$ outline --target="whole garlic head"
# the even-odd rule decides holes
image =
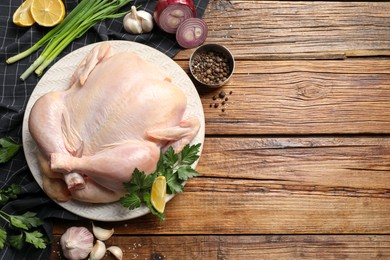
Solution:
[[[153,23],[153,18],[151,14],[145,11],[141,10],[142,11],[137,11],[136,7],[132,5],[131,10],[132,11],[124,16],[123,23],[124,29],[128,32],[134,34],[139,34],[149,32],[153,29],[154,24]]]
[[[71,260],[78,260],[85,259],[89,254],[92,251],[94,238],[93,234],[85,227],[71,227],[66,230],[66,232],[61,236],[60,243],[63,253],[65,257]]]

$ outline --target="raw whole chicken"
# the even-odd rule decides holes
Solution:
[[[70,199],[94,203],[106,203],[116,201],[125,194],[123,183],[129,181],[135,168],[148,174],[155,170],[161,151],[171,146],[178,152],[196,136],[200,126],[199,118],[183,118],[187,102],[186,97],[182,90],[171,82],[170,78],[154,65],[144,60],[135,53],[125,52],[113,54],[109,43],[103,43],[96,46],[79,65],[71,79],[70,86],[67,90],[47,93],[38,99],[32,108],[29,119],[29,130],[39,149],[38,160],[42,174],[43,188],[49,197],[58,201],[66,201]]]

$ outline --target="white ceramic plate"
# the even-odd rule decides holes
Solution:
[[[49,92],[67,89],[70,78],[76,68],[81,61],[95,45],[101,43],[95,43],[76,50],[65,56],[52,66],[43,76],[35,88],[31,96],[27,105],[23,123],[23,142],[24,150],[28,165],[37,183],[42,187],[42,177],[39,168],[36,156],[37,152],[37,147],[28,130],[28,121],[30,112],[33,105],[39,97]],[[135,52],[148,61],[156,64],[172,78],[174,83],[181,87],[187,96],[188,100],[187,110],[185,116],[196,116],[200,119],[201,127],[192,144],[200,143],[204,144],[205,126],[203,108],[199,96],[192,82],[188,76],[177,63],[163,53],[145,45],[133,42],[123,41],[110,41],[114,52],[122,52],[124,51]],[[126,220],[142,216],[149,213],[149,209],[143,206],[134,210],[129,210],[125,208],[118,202],[114,203],[102,204],[84,203],[72,200],[64,203],[57,203],[67,210],[75,214],[92,220],[105,221],[117,221]],[[174,196],[168,196],[168,201]]]

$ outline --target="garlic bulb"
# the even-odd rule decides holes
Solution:
[[[107,248],[107,252],[108,251],[113,255],[114,255],[116,259],[121,260],[123,259],[123,253],[122,249],[117,246],[111,246]]]
[[[96,240],[96,242],[94,246],[93,247],[92,251],[90,253],[89,260],[99,260],[103,258],[106,252],[106,247],[105,243],[99,240]]]
[[[92,250],[94,237],[92,233],[88,229],[84,227],[69,227],[66,231],[61,237],[60,242],[63,253],[65,257],[71,260],[76,260],[85,259]]]
[[[114,229],[104,229],[100,227],[95,226],[94,223],[92,223],[92,227],[93,233],[98,240],[104,241],[108,239],[113,235],[114,231]]]
[[[142,11],[137,11],[136,7],[132,5],[131,10],[132,11],[124,16],[123,22],[124,28],[127,32],[135,34],[140,34],[146,32],[150,32],[153,28],[153,18],[151,14],[145,11],[141,10]]]

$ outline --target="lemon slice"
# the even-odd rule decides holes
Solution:
[[[34,18],[33,18],[31,13],[30,8],[32,1],[33,0],[26,0],[17,8],[13,15],[13,23],[19,26],[25,27],[33,25],[35,22]]]
[[[166,180],[165,176],[158,176],[155,180],[152,185],[151,192],[151,202],[153,206],[159,213],[163,213],[165,209],[166,201]]]
[[[64,19],[65,15],[65,8],[64,4],[62,0],[32,0],[31,7],[31,13],[34,20],[40,25],[46,27],[51,27],[56,25],[60,23]]]

